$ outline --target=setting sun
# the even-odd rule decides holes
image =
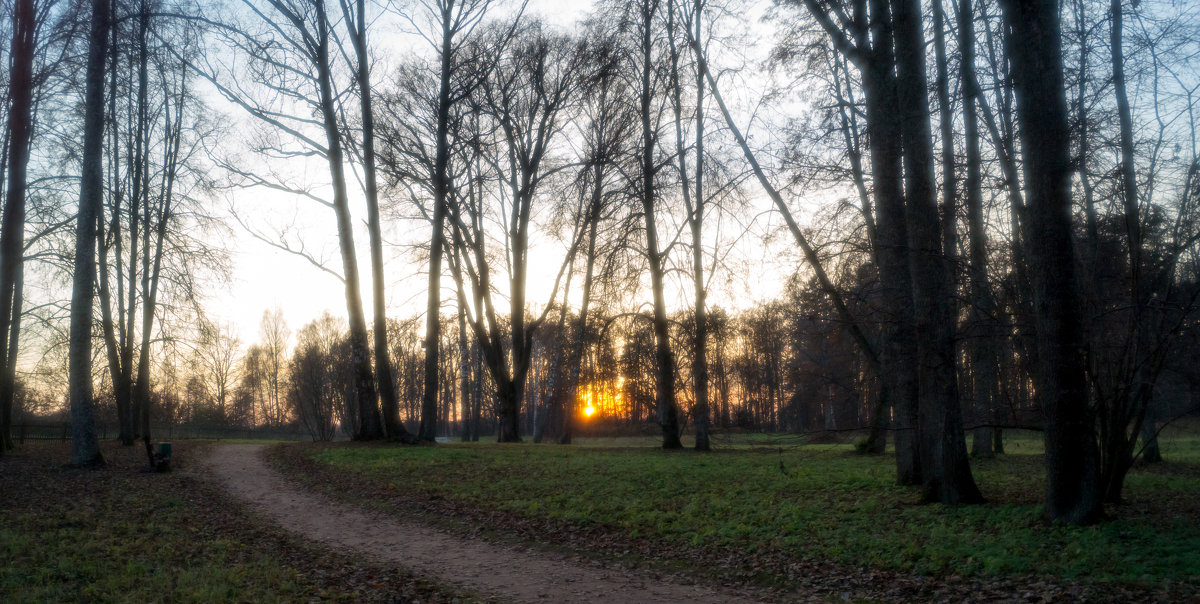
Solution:
[[[584,410],[584,414],[589,417],[593,415],[594,414],[596,410],[594,406],[590,405],[588,405]]]

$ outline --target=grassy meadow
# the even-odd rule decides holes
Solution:
[[[325,478],[340,477],[337,491],[354,492],[353,485],[382,485],[385,490],[438,509],[474,510],[479,518],[520,518],[531,524],[652,542],[666,550],[691,549],[786,562],[790,559],[819,560],[934,576],[960,575],[984,577],[1023,575],[1049,576],[1060,580],[1150,586],[1197,583],[1200,573],[1200,435],[1169,432],[1163,438],[1164,464],[1135,468],[1127,482],[1127,504],[1109,508],[1110,520],[1094,527],[1076,528],[1047,525],[1040,512],[1043,481],[1040,434],[1010,433],[1005,456],[973,462],[976,479],[990,503],[974,506],[918,505],[916,490],[894,485],[893,458],[856,456],[851,444],[804,444],[802,438],[779,435],[717,436],[713,454],[661,451],[647,438],[594,439],[572,446],[545,445],[443,444],[434,447],[336,446],[304,449],[304,453]]]

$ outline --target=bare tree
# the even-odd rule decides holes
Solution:
[[[497,58],[477,91],[484,120],[479,136],[496,139],[480,157],[497,180],[497,191],[479,196],[455,196],[450,207],[454,245],[458,250],[452,273],[457,282],[470,281],[470,290],[484,305],[470,312],[467,321],[481,346],[499,398],[500,442],[520,441],[519,413],[533,352],[534,336],[553,305],[547,303],[539,316],[531,320],[525,316],[534,211],[546,181],[566,165],[552,156],[581,81],[586,78],[584,57],[587,49],[570,38],[547,33],[534,21],[513,32],[507,25],[485,33],[482,41]],[[502,229],[506,266],[509,272],[507,338],[496,313],[491,274],[498,272],[489,259],[485,216],[495,210]],[[558,295],[561,278],[573,259],[580,237],[579,229],[573,229],[550,296],[552,302]]]
[[[7,186],[0,240],[0,456],[12,446],[10,430],[15,389],[15,360],[18,344],[18,329],[13,327],[21,313],[19,284],[24,254],[25,206],[27,171],[33,127],[33,65],[37,25],[33,0],[18,0],[13,7],[13,34],[8,95],[11,105],[8,112]]]
[[[919,2],[912,0],[893,0],[897,73],[898,114],[903,144],[907,223],[913,281],[913,296],[920,386],[918,435],[922,469],[923,500],[947,503],[975,503],[984,500],[973,479],[968,461],[959,402],[955,343],[956,329],[955,297],[952,290],[951,273],[938,216],[924,46]]]
[[[213,405],[218,419],[223,422],[229,419],[231,399],[238,379],[239,360],[241,343],[229,325],[218,324],[203,320],[199,328],[198,337],[194,351],[196,373],[209,400]]]
[[[206,185],[207,177],[198,176],[202,144],[215,133],[207,124],[200,101],[192,94],[187,65],[163,49],[170,44],[175,56],[189,57],[197,51],[198,33],[188,20],[152,16],[155,7],[143,0],[134,12],[123,16],[136,23],[132,42],[126,44],[115,26],[110,53],[108,180],[110,212],[98,226],[101,239],[99,283],[102,332],[116,398],[120,441],[129,446],[137,435],[149,436],[150,352],[162,281],[173,278],[190,281],[190,271],[175,271],[175,277],[163,278],[171,255],[186,246],[178,224],[190,220],[186,208],[191,192]],[[191,249],[183,263],[205,263],[207,249]]]
[[[604,248],[618,246],[625,230],[608,233],[613,241],[602,241],[603,229],[610,224],[616,224],[613,214],[622,210],[616,200],[620,186],[620,175],[627,167],[630,140],[636,126],[636,116],[627,104],[614,101],[627,93],[624,80],[619,72],[621,64],[619,41],[612,35],[593,34],[591,77],[587,80],[581,116],[584,143],[581,166],[574,185],[578,189],[579,201],[572,223],[586,233],[579,245],[584,267],[580,306],[568,339],[567,350],[563,356],[566,374],[555,382],[551,396],[562,417],[562,427],[558,442],[569,445],[573,437],[578,385],[582,374],[585,354],[595,338],[592,322],[594,312],[592,304],[601,278]],[[564,302],[562,318],[566,319],[566,306]]]
[[[431,223],[425,338],[424,382],[418,439],[429,442],[435,441],[437,429],[437,400],[440,384],[439,372],[443,259],[447,245],[446,224],[448,197],[455,188],[451,164],[453,124],[458,107],[472,92],[477,82],[466,70],[473,69],[472,62],[465,53],[469,37],[482,22],[493,0],[416,0],[399,12],[436,55],[436,73],[427,73],[414,66],[415,81],[427,85],[424,90],[405,81],[407,92],[387,101],[391,115],[384,136],[384,162],[396,186],[421,189],[425,196],[413,194],[415,202],[427,196],[432,207],[421,207],[422,216]],[[394,110],[398,105],[408,108],[402,116]]]
[[[263,367],[269,404],[265,410],[264,416],[270,425],[279,426],[284,423],[285,413],[281,393],[286,376],[286,356],[287,344],[291,333],[283,316],[282,308],[276,307],[264,311],[260,324],[259,336],[263,354]]]
[[[104,128],[104,69],[110,24],[109,0],[92,0],[86,74],[84,140],[82,160],[83,165],[77,222],[71,317],[69,361],[69,394],[72,429],[72,465],[94,467],[104,463],[96,435],[92,386],[92,321],[96,267],[96,223],[102,203],[102,159]]]
[[[364,173],[372,272],[374,357],[377,382],[382,405],[383,424],[387,437],[393,441],[410,442],[414,440],[399,420],[398,401],[388,349],[382,241],[377,178],[377,164],[375,144],[375,122],[371,88],[370,59],[368,51],[366,9],[365,0],[356,0],[353,4],[347,0],[340,0],[344,22],[354,53],[354,72],[360,104],[361,134],[361,155]]]
[[[345,324],[327,313],[303,327],[297,335],[297,344],[290,363],[289,371],[290,375],[288,395],[297,417],[316,441],[331,441],[335,435],[334,421],[340,415],[344,416],[344,404],[338,368],[344,359],[340,358],[346,336]]]
[[[336,49],[325,0],[266,0],[263,5],[247,0],[244,5],[258,29],[252,32],[226,23],[215,28],[239,55],[250,59],[250,69],[246,74],[261,87],[262,99],[255,96],[247,87],[220,76],[229,76],[229,68],[210,62],[198,69],[227,100],[239,106],[266,127],[299,143],[303,151],[273,147],[264,150],[288,157],[305,157],[313,153],[327,160],[333,197],[329,202],[304,189],[294,187],[226,165],[231,172],[250,185],[288,191],[317,202],[334,212],[343,271],[338,277],[343,281],[349,321],[351,360],[355,376],[356,402],[361,422],[356,438],[365,440],[383,438],[384,430],[380,415],[359,285],[360,279],[349,206],[345,152],[337,100],[341,87],[335,91],[333,53]],[[307,253],[276,243],[313,261]],[[289,112],[297,106],[305,107],[312,113]]]
[[[656,397],[657,419],[662,431],[664,449],[682,449],[679,431],[678,408],[675,398],[676,382],[675,356],[670,338],[665,298],[665,282],[666,262],[669,248],[660,241],[658,214],[660,205],[658,175],[663,166],[659,143],[662,108],[658,94],[663,90],[662,49],[657,42],[661,18],[666,11],[659,0],[635,0],[622,9],[630,35],[628,54],[630,77],[637,77],[636,84],[629,87],[634,94],[640,125],[640,144],[636,151],[639,161],[638,171],[631,177],[631,189],[637,194],[644,225],[644,249],[652,293],[652,319],[655,337]]]
[[[1086,525],[1098,521],[1102,511],[1098,492],[1099,456],[1095,436],[1095,418],[1089,407],[1083,351],[1085,344],[1080,318],[1074,247],[1071,234],[1069,140],[1058,4],[1049,0],[1007,0],[1002,3],[1011,34],[1007,40],[1021,124],[1022,153],[1029,208],[1029,231],[1039,366],[1034,376],[1046,415],[1046,514],[1054,521]]]

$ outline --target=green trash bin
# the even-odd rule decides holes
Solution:
[[[168,442],[163,442],[158,444],[158,454],[162,459],[170,461],[172,454],[172,443]]]

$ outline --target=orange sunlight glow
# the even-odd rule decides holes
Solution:
[[[623,398],[619,387],[624,378],[619,378],[616,382],[616,389],[613,383],[590,383],[579,390],[579,399],[582,414],[586,418],[610,416],[615,416],[623,411]]]

